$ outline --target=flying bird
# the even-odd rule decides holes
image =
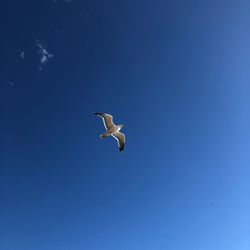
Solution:
[[[100,135],[100,138],[105,138],[111,135],[113,137],[117,140],[119,149],[121,153],[124,149],[125,143],[125,136],[123,133],[119,132],[123,126],[124,125],[115,125],[113,122],[113,116],[109,114],[95,112],[94,114],[102,118],[104,126],[106,130],[106,132]]]

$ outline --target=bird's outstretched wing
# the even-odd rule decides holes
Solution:
[[[121,153],[124,149],[125,143],[125,135],[123,133],[119,132],[118,132],[114,134],[112,134],[112,138],[113,137],[117,140],[119,149]]]
[[[114,124],[113,121],[113,116],[105,113],[101,113],[95,112],[94,114],[102,118],[103,120],[104,126],[107,130],[116,126]]]

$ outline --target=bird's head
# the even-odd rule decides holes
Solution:
[[[125,125],[118,125],[120,129]]]

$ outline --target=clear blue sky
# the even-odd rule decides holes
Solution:
[[[1,1],[0,10],[1,45],[0,50],[0,250],[236,250],[250,250],[250,181],[249,158],[250,136],[249,132],[250,84],[250,30],[249,1],[240,0],[236,1],[183,1],[135,1],[99,0],[66,2],[62,0],[20,1]],[[124,124],[123,131],[126,135],[127,143],[124,153],[119,153],[115,140],[109,138],[101,141],[98,137],[104,130],[102,123],[92,112],[105,112],[113,114],[115,123]],[[37,70],[40,64],[36,39],[44,40],[48,50],[53,56],[41,71]],[[26,58],[19,57],[22,50]]]

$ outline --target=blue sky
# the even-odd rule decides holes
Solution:
[[[0,8],[1,46],[0,115],[0,249],[9,250],[163,250],[248,250],[250,246],[249,233],[250,229],[249,138],[250,77],[249,70],[250,47],[249,18],[249,1],[235,1],[104,1],[35,1],[20,1],[2,2]],[[98,137],[104,130],[101,120],[94,116],[92,112],[105,112],[113,114],[116,124],[125,124],[122,130],[126,135],[127,142],[124,153],[120,154],[115,141],[111,137],[101,141]],[[42,41],[53,56],[46,64],[41,64],[35,39]],[[19,56],[23,50],[25,58]]]

